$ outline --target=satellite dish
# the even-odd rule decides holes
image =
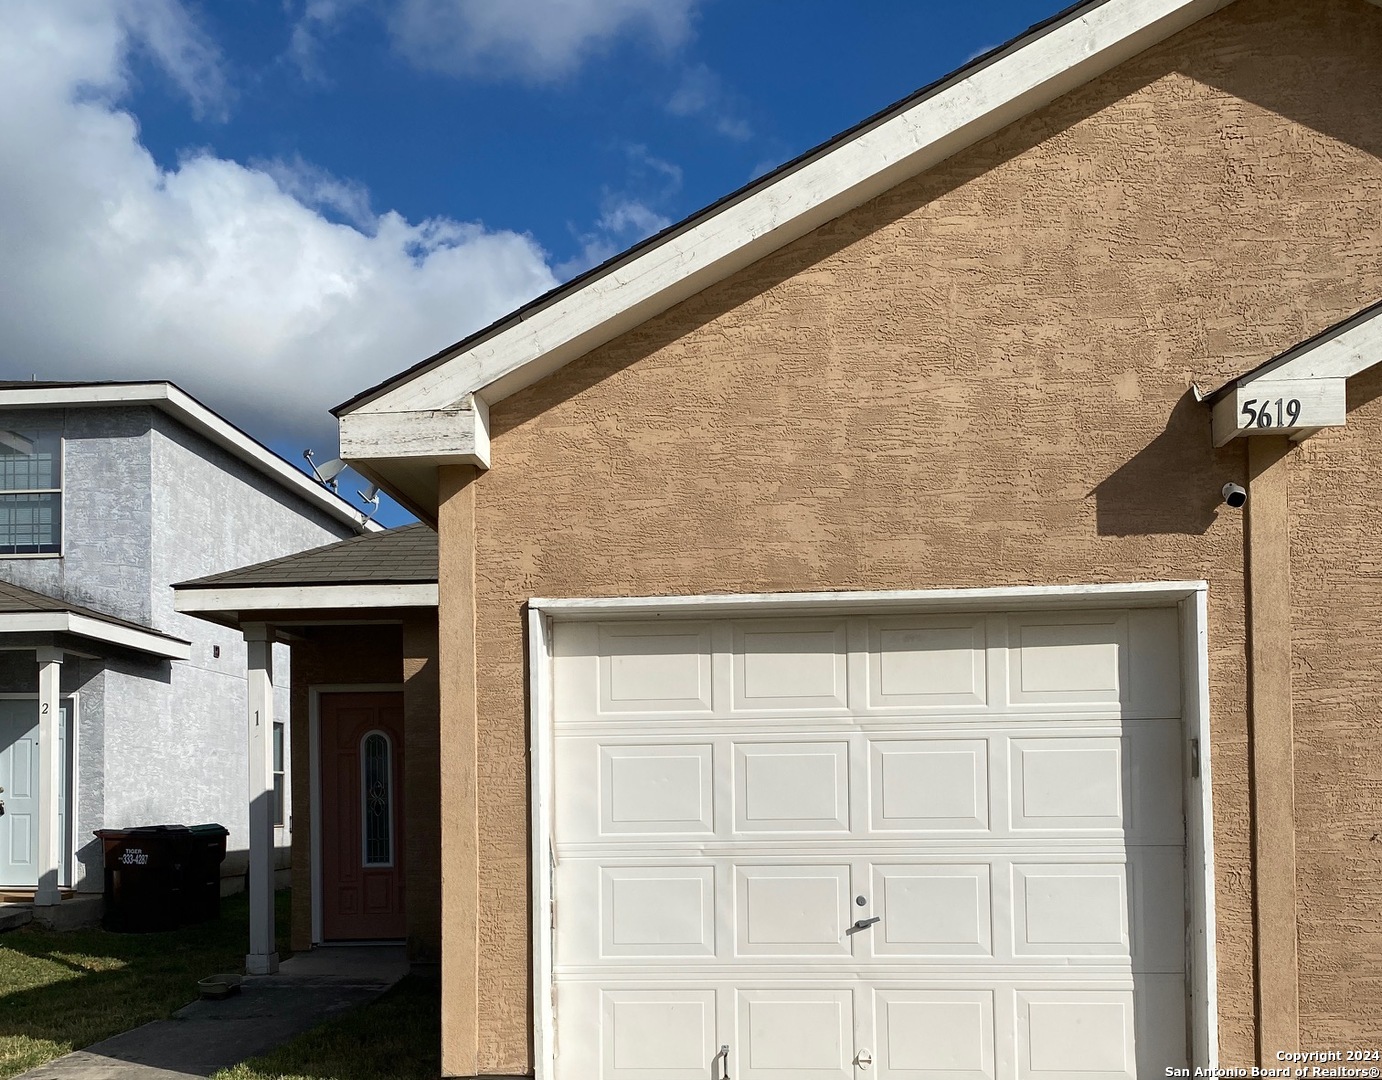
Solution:
[[[347,467],[347,463],[339,458],[327,460],[319,465],[314,459],[312,449],[306,449],[303,455],[307,461],[314,477],[318,482],[336,493],[338,485],[336,477]]]

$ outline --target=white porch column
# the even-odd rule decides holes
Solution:
[[[272,757],[273,701],[273,630],[268,624],[247,624],[242,627],[247,646],[249,854],[250,946],[245,962],[248,974],[271,974],[279,969],[275,941],[274,892],[273,761]]]
[[[39,749],[37,885],[34,904],[42,906],[60,903],[59,880],[62,840],[59,828],[59,808],[63,763],[60,751],[60,685],[63,657],[61,649],[44,647],[36,649],[39,672]]]

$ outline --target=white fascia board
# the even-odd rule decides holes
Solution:
[[[694,615],[740,615],[799,614],[850,610],[876,612],[892,610],[1010,610],[1029,607],[1054,608],[1101,606],[1151,607],[1170,606],[1208,590],[1207,581],[1142,582],[1060,586],[1021,586],[965,589],[828,592],[601,598],[531,598],[527,607],[557,619],[609,619],[623,616],[644,619],[660,617],[685,618]]]
[[[147,404],[158,408],[280,485],[359,532],[380,532],[385,527],[366,518],[364,514],[262,445],[246,433],[174,385],[165,382],[0,389],[0,408],[86,407],[113,404]]]
[[[174,606],[176,611],[196,615],[250,611],[393,608],[400,607],[436,607],[438,603],[438,587],[436,583],[315,585],[308,586],[190,587],[175,588]]]
[[[489,462],[488,407],[472,395],[468,395],[456,407],[444,409],[400,410],[365,409],[345,415],[340,420],[340,455],[346,461],[386,459],[420,459],[433,466],[448,464],[471,464],[488,469]]]
[[[462,352],[454,353],[354,409],[415,411],[447,407],[474,392],[491,405],[537,381],[585,353],[1010,124],[1227,5],[1233,0],[1110,0],[1049,27],[964,76],[761,187],[630,258]],[[382,448],[364,457],[387,458]]]
[[[187,642],[150,631],[140,630],[72,612],[19,612],[0,614],[0,635],[14,633],[65,633],[174,660],[189,660],[191,655],[191,645]]]
[[[1346,423],[1346,380],[1382,362],[1382,305],[1376,305],[1316,338],[1312,339],[1229,384],[1213,396],[1212,424],[1214,445],[1221,446],[1236,438],[1253,434],[1288,435],[1299,441],[1322,428],[1342,426]]]

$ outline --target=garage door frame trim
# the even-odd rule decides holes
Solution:
[[[816,613],[878,614],[897,610],[935,612],[953,611],[1070,610],[1119,607],[1174,607],[1178,608],[1183,679],[1183,730],[1186,761],[1197,751],[1198,776],[1186,767],[1185,802],[1187,882],[1190,904],[1190,939],[1187,954],[1192,1058],[1197,1065],[1218,1068],[1218,1023],[1207,621],[1207,581],[1179,581],[1003,588],[591,598],[533,598],[527,602],[528,630],[532,900],[532,974],[535,1080],[553,1080],[556,1048],[552,941],[557,916],[553,888],[553,731],[552,646],[554,622],[727,616],[762,617]]]

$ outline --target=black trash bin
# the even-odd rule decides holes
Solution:
[[[104,924],[107,929],[124,932],[145,932],[175,929],[183,919],[184,868],[193,857],[193,833],[182,825],[157,825],[122,830],[112,829],[96,830],[95,835],[102,840],[104,860]]]
[[[189,827],[192,838],[191,857],[184,869],[183,896],[184,922],[200,922],[218,919],[220,915],[221,883],[220,867],[226,856],[228,830],[220,824],[208,823]]]

